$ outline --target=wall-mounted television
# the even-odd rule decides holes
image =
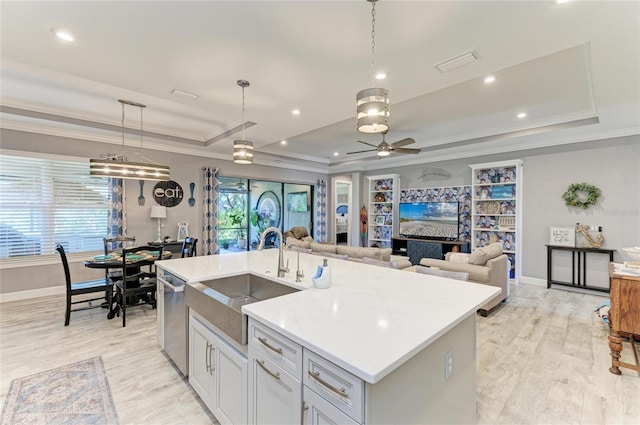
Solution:
[[[290,212],[308,212],[308,199],[307,192],[305,191],[303,192],[292,192],[287,194],[287,210]]]
[[[420,202],[418,203],[399,203],[399,234],[403,237],[409,237],[440,240],[458,240],[459,236],[459,202]]]

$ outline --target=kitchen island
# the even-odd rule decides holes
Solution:
[[[263,402],[260,386],[267,377],[277,383],[292,378],[285,388],[294,387],[288,400],[293,417],[293,406],[297,406],[297,423],[324,419],[337,422],[372,423],[473,423],[475,419],[475,310],[497,293],[498,288],[329,258],[332,280],[329,289],[314,289],[311,278],[323,257],[299,253],[300,268],[306,273],[301,282],[295,282],[297,252],[284,252],[291,271],[283,278],[276,277],[278,251],[272,250],[161,261],[157,265],[191,284],[247,273],[269,279],[302,291],[242,306],[242,312],[250,318],[248,351],[231,340],[230,347],[247,357],[247,413],[237,417],[250,423],[262,422],[261,417],[273,418],[272,411],[262,416]],[[269,353],[275,343],[282,343],[285,348],[277,347],[274,353]],[[285,358],[288,352],[294,353],[290,359]],[[335,407],[336,414],[326,411]],[[283,398],[281,394],[269,403]]]

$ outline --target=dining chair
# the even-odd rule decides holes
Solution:
[[[112,304],[113,284],[107,277],[93,280],[76,282],[71,282],[69,267],[65,251],[61,244],[56,244],[56,250],[60,255],[64,269],[66,285],[66,301],[65,326],[69,326],[70,316],[70,312],[97,308],[101,307],[101,304],[93,305],[91,302],[104,299],[105,295],[95,298],[86,299],[84,296],[82,300],[72,301],[73,296],[99,292],[106,293],[106,297],[109,308]],[[88,303],[88,306],[82,308],[72,309],[73,304]]]
[[[103,238],[104,250],[104,254],[107,255],[114,251],[119,249],[130,248],[135,246],[135,236],[119,236],[117,237],[107,237]],[[112,269],[114,268],[105,268],[105,276],[115,281],[121,279],[121,272],[120,268]]]
[[[141,303],[151,305],[154,310],[156,307],[156,282],[155,261],[162,257],[162,246],[142,246],[133,248],[125,248],[122,252],[122,265],[121,267],[122,279],[115,281],[116,297],[116,308],[109,313],[109,318],[113,318],[114,315],[119,315],[122,311],[122,326],[126,327],[126,314],[127,306],[133,306]],[[142,268],[149,266],[149,271],[143,271]]]
[[[187,257],[191,257],[196,256],[197,244],[198,239],[196,237],[195,239],[191,237],[186,237],[183,242],[181,253],[181,258]]]

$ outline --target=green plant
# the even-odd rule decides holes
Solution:
[[[229,220],[231,225],[235,227],[239,227],[240,238],[244,238],[243,224],[245,217],[245,216],[244,212],[237,210],[233,211],[232,211],[228,214],[228,218]]]

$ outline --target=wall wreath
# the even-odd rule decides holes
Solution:
[[[562,196],[567,206],[576,207],[583,209],[587,209],[596,203],[602,191],[597,187],[583,182],[581,183],[574,183],[570,184],[567,191]]]

